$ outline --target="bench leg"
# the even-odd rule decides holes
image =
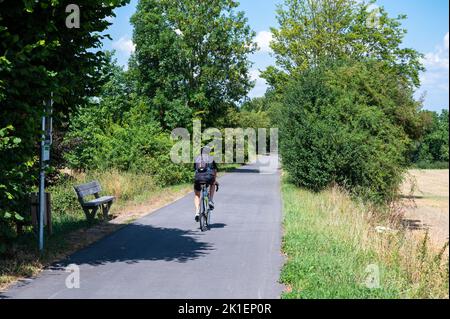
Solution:
[[[112,202],[108,202],[110,203],[107,203],[103,205],[102,204],[102,208],[103,216],[104,220],[109,220],[109,211],[112,205]]]
[[[89,223],[92,223],[94,221],[95,217],[96,214],[98,210],[98,206],[90,209],[88,208],[83,208],[84,212]]]

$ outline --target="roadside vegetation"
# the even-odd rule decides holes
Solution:
[[[288,288],[284,298],[448,298],[448,243],[436,249],[429,242],[428,236],[422,238],[408,231],[403,223],[404,203],[400,190],[410,167],[445,167],[448,163],[448,112],[444,111],[440,114],[420,110],[424,106],[413,97],[420,84],[420,73],[424,70],[421,60],[422,54],[401,44],[406,31],[401,26],[404,16],[392,18],[381,6],[375,13],[369,9],[368,4],[359,1],[337,0],[331,1],[285,0],[277,11],[278,27],[272,30],[274,40],[271,44],[277,63],[263,72],[263,76],[271,86],[266,95],[247,104],[245,109],[266,114],[273,124],[280,126],[280,151],[285,176],[283,185],[284,221],[285,233],[283,247],[287,260],[281,278]],[[375,273],[379,278],[379,282],[369,276]]]
[[[416,141],[414,147],[411,160],[414,168],[425,169],[449,169],[449,115],[448,110],[443,110],[439,113],[425,110],[420,113],[424,124],[424,135]]]
[[[347,192],[335,187],[316,193],[303,189],[299,189],[285,179],[282,187],[285,217],[284,222],[285,233],[283,247],[288,259],[282,271],[281,280],[289,289],[281,297],[308,299],[324,298],[341,299],[379,298],[383,299],[412,298],[448,298],[449,268],[447,251],[448,243],[439,249],[432,249],[428,244],[428,237],[419,238],[399,225],[398,220],[392,219],[392,211],[379,211],[360,201],[355,201]]]

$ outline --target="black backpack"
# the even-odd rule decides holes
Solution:
[[[196,163],[195,182],[200,183],[211,184],[214,178],[212,166],[212,163],[208,163],[203,160],[203,156],[201,156],[201,158],[200,163]]]

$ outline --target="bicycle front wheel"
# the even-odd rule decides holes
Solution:
[[[206,214],[206,223],[209,230],[211,223],[211,209],[209,207],[209,202],[206,207],[207,207]]]

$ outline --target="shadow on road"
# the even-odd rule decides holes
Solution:
[[[163,228],[137,223],[129,225],[93,244],[77,252],[71,256],[46,268],[47,273],[43,273],[38,276],[52,276],[65,275],[68,266],[74,264],[80,266],[86,265],[95,266],[99,266],[122,262],[128,264],[134,264],[145,261],[162,261],[183,263],[207,256],[210,252],[214,250],[212,244],[201,241],[202,235],[201,231],[190,231],[173,228]],[[34,280],[20,280],[15,286],[21,288],[30,285]],[[0,299],[8,299],[7,290],[0,293]],[[210,228],[222,228],[226,226],[225,224],[213,224]]]
[[[182,263],[199,258],[206,255],[213,249],[211,244],[199,241],[198,237],[199,233],[194,231],[188,231],[172,228],[160,228],[148,225],[138,224],[133,224],[126,227],[98,242],[76,253],[67,259],[54,265],[51,269],[60,269],[72,264],[83,265],[81,264],[96,265],[101,265],[109,263],[125,262],[130,264],[137,263],[141,261],[173,261]]]
[[[259,174],[260,172],[260,170],[259,169],[243,168],[239,168],[229,171],[230,174],[237,174],[235,173],[241,174],[250,173],[255,174]]]
[[[221,223],[215,223],[217,224],[213,224],[209,225],[209,228],[212,229],[219,229],[224,228],[228,225]]]

